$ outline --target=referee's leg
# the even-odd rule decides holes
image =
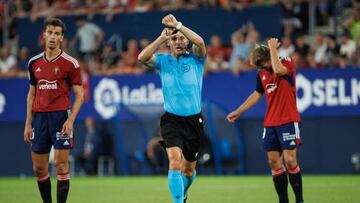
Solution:
[[[176,147],[171,147],[166,149],[169,161],[168,182],[172,197],[174,203],[181,203],[183,202],[184,190],[184,184],[182,178],[181,169],[182,155],[182,151],[180,147],[174,146]]]

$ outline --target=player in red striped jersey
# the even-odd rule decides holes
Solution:
[[[52,202],[50,176],[48,170],[49,154],[52,146],[54,146],[55,152],[54,160],[57,177],[57,202],[62,203],[66,202],[70,184],[69,167],[68,163],[69,159],[70,150],[73,146],[73,124],[83,102],[83,88],[81,82],[80,69],[79,62],[61,50],[61,43],[64,37],[65,25],[60,19],[54,18],[50,18],[45,21],[43,38],[45,42],[45,51],[31,58],[28,63],[30,86],[27,98],[27,114],[24,133],[24,141],[31,144],[33,168],[37,179],[38,185],[43,202],[49,203]],[[70,91],[72,87],[75,98],[71,109],[70,98]]]
[[[263,143],[263,147],[267,154],[269,165],[271,169],[275,188],[277,192],[280,203],[289,203],[287,189],[288,182],[287,171],[289,175],[289,180],[296,197],[296,203],[303,203],[302,178],[296,156],[297,148],[300,144],[300,133],[298,124],[301,120],[296,105],[296,72],[293,60],[290,58],[279,59],[277,48],[279,43],[277,39],[272,38],[267,41],[268,46],[259,46],[254,49],[251,56],[251,64],[261,69],[258,72],[256,90],[248,97],[246,101],[235,110],[227,115],[228,122],[234,122],[241,114],[249,109],[259,101],[265,92],[266,96],[267,108],[264,121]],[[285,163],[286,169],[283,165],[283,158]]]

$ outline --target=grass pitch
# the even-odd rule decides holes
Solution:
[[[71,182],[70,193],[68,199],[68,203],[172,203],[167,184],[167,178],[164,176],[148,177],[107,177],[103,178],[91,177],[72,177]],[[277,203],[277,197],[270,176],[200,176],[196,180],[189,193],[189,203]],[[310,203],[360,203],[360,176],[313,176],[305,175],[303,179],[304,185],[304,192],[305,202]],[[31,178],[0,178],[0,203],[32,203],[41,202],[35,179]],[[56,202],[56,180],[52,178],[53,202]],[[294,196],[289,186],[289,192],[290,202],[294,202]]]

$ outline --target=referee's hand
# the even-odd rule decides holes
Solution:
[[[24,133],[24,141],[29,144],[31,144],[32,140],[32,127],[30,126],[25,126]]]

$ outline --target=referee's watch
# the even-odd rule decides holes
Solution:
[[[180,21],[179,21],[176,26],[175,28],[176,30],[180,30],[183,25]]]

